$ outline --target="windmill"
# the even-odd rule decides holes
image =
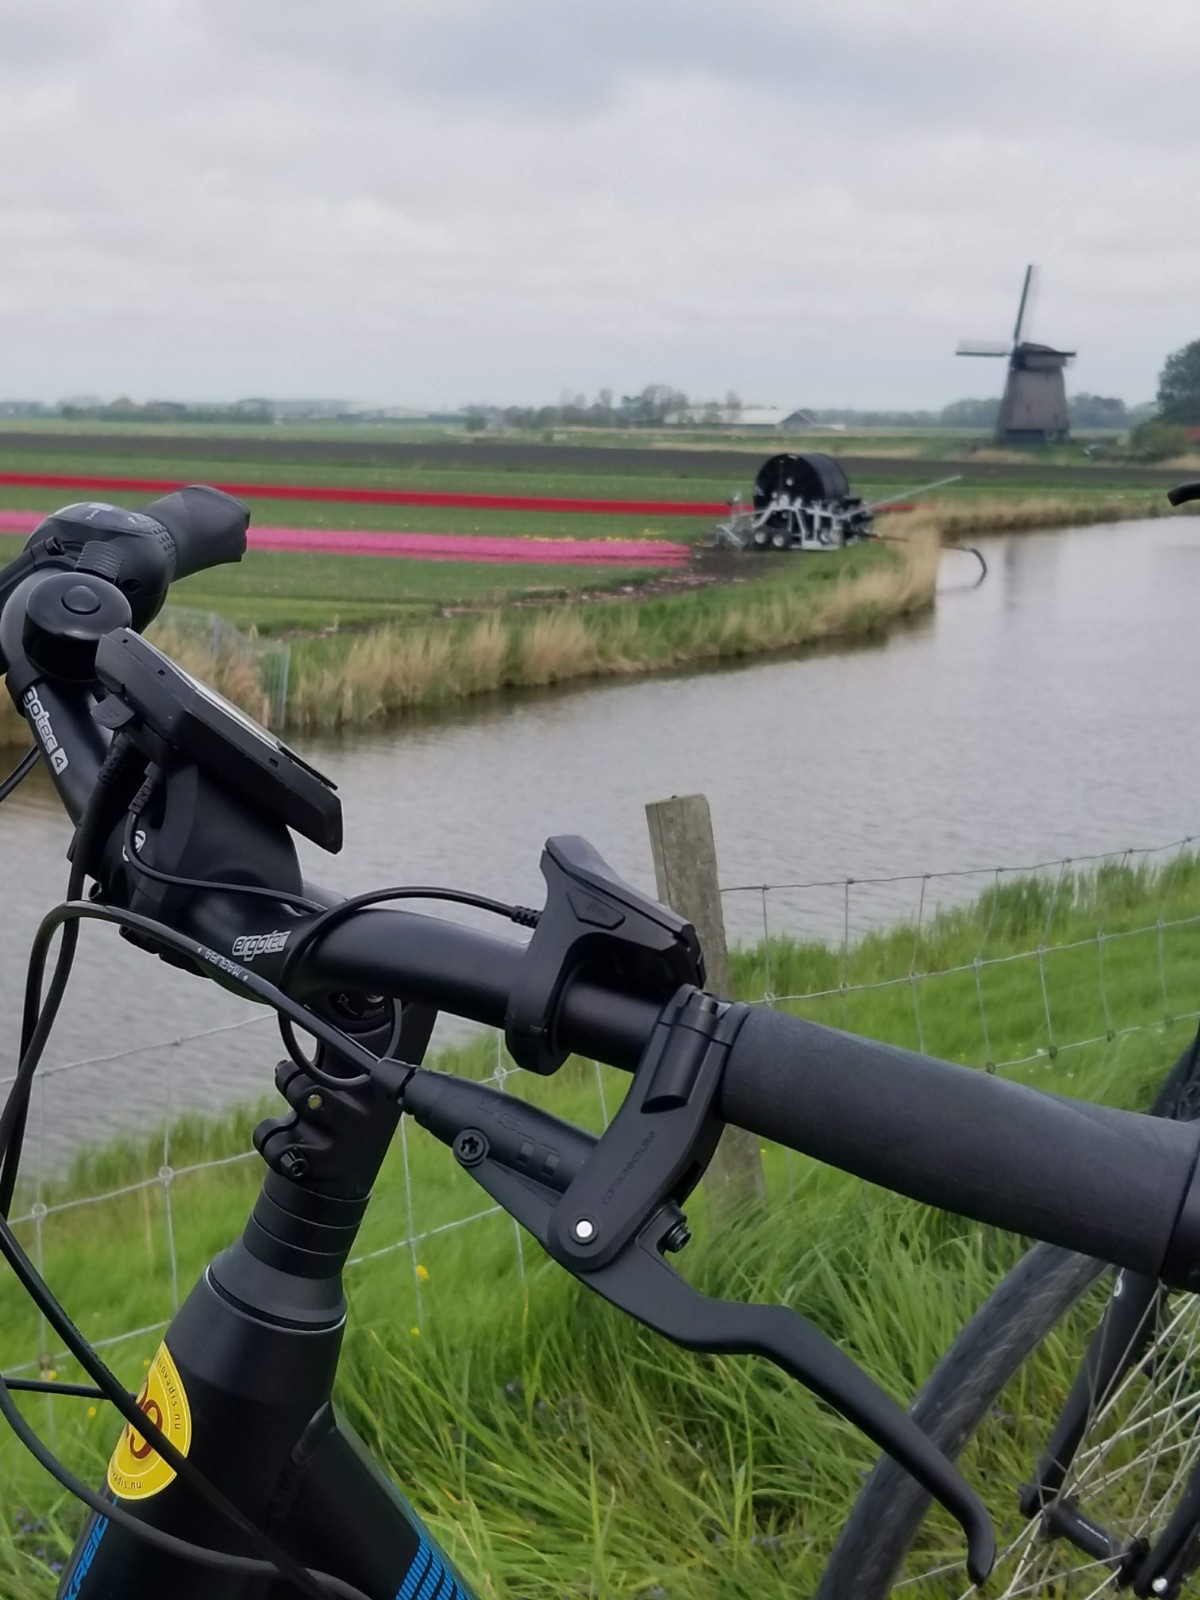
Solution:
[[[1035,267],[1027,266],[1011,346],[987,341],[961,341],[955,354],[964,356],[1001,357],[1008,359],[1008,372],[996,428],[997,443],[1061,441],[1070,436],[1063,371],[1075,353],[1021,339]]]

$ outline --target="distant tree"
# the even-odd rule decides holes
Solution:
[[[667,415],[673,412],[686,409],[688,403],[686,395],[666,384],[649,384],[637,395],[623,396],[620,410],[621,420],[629,424],[651,426],[661,424]]]
[[[999,398],[980,399],[966,398],[950,403],[941,409],[939,421],[945,427],[993,429],[997,422],[1000,404]]]
[[[1166,423],[1185,425],[1200,425],[1200,340],[1195,340],[1169,356],[1166,361],[1159,378],[1157,401],[1159,418]]]
[[[1077,429],[1106,429],[1121,430],[1129,425],[1129,414],[1125,402],[1118,398],[1081,393],[1068,398],[1068,413],[1071,426]]]
[[[1128,445],[1129,454],[1132,458],[1149,462],[1161,462],[1186,453],[1190,443],[1187,427],[1181,424],[1170,423],[1154,418],[1140,423],[1131,432]]]

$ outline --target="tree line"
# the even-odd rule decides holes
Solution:
[[[654,383],[635,394],[616,397],[611,389],[601,389],[592,401],[583,393],[564,396],[557,405],[527,406],[470,405],[467,409],[467,428],[480,432],[490,427],[540,431],[558,428],[618,428],[657,427],[687,420],[698,426],[738,426],[747,408],[732,390],[723,400],[697,401],[673,385]],[[850,426],[925,429],[941,428],[994,430],[1001,401],[997,398],[962,398],[935,410],[804,407],[793,408],[817,422]],[[1140,413],[1153,408],[1131,409],[1119,398],[1080,393],[1068,399],[1071,427],[1080,430],[1123,430],[1138,420]]]

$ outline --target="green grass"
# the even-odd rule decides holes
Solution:
[[[809,1593],[873,1452],[851,1429],[759,1361],[693,1358],[641,1330],[576,1286],[525,1242],[526,1278],[517,1277],[513,1224],[499,1216],[440,1233],[419,1245],[421,1311],[413,1256],[406,1250],[379,1256],[349,1273],[352,1316],[339,1397],[355,1423],[405,1485],[485,1600],[576,1600],[661,1593],[684,1600],[782,1600]],[[784,939],[734,953],[735,989],[750,999],[771,991],[801,1013],[978,1066],[1020,1060],[1012,1075],[1064,1093],[1140,1106],[1192,1030],[1200,949],[1200,864],[1184,855],[1158,870],[1109,867],[1096,874],[1011,882],[968,906],[839,947]],[[780,1300],[805,1311],[899,1398],[911,1397],[958,1328],[1014,1258],[1018,1242],[886,1194],[774,1147],[766,1150],[770,1207],[713,1230],[695,1202],[696,1241],[680,1264],[705,1289],[729,1297]],[[146,1187],[101,1202],[50,1213],[39,1230],[47,1274],[91,1338],[105,1338],[171,1315],[161,1132],[89,1154],[42,1196],[50,1204],[143,1181]],[[171,1213],[183,1287],[239,1228],[257,1184],[255,1161],[188,1172],[197,1162],[246,1149],[253,1113],[188,1121],[171,1130]],[[387,1164],[361,1241],[366,1252],[476,1214],[488,1201],[438,1144],[410,1129],[411,1210],[398,1149]],[[0,1590],[8,1600],[41,1600],[54,1586],[33,1552],[60,1553],[80,1519],[11,1442],[0,1442],[3,1506],[27,1508],[46,1524],[32,1536],[0,1531]],[[78,1401],[28,1405],[71,1461],[98,1478],[116,1428]],[[970,1470],[976,1483],[1003,1493],[1039,1447],[1046,1422],[1014,1405]],[[508,1085],[558,1114],[600,1127],[595,1069],[574,1063],[552,1080],[516,1076]],[[0,1360],[11,1365],[43,1348],[38,1325],[10,1284],[0,1296]],[[496,1046],[487,1039],[440,1063],[479,1076],[494,1069]],[[156,1337],[113,1347],[115,1367],[134,1385]],[[611,1109],[623,1091],[619,1074],[603,1074]]]
[[[244,629],[254,627],[264,634],[343,627],[432,616],[449,607],[487,608],[528,599],[568,598],[581,593],[642,585],[656,575],[656,569],[527,563],[513,566],[461,561],[411,561],[369,556],[353,557],[301,552],[250,552],[239,566],[211,569],[172,588],[172,604],[217,612]]]
[[[178,482],[311,485],[589,499],[697,501],[724,504],[735,488],[748,492],[761,459],[782,449],[828,449],[826,441],[745,440],[746,464],[738,482],[726,472],[714,473],[697,448],[695,465],[664,467],[645,437],[606,441],[643,447],[643,458],[635,471],[623,461],[610,465],[598,447],[594,469],[549,468],[543,463],[456,465],[389,460],[384,447],[377,459],[364,461],[255,461],[222,456],[216,440],[212,456],[139,456],[116,435],[106,456],[6,450],[0,430],[0,471],[139,477]],[[586,513],[482,512],[468,508],[377,506],[280,500],[252,493],[248,496],[256,521],[273,525],[511,534],[534,532],[549,536],[664,536],[707,540],[712,533],[707,518],[606,516]],[[1123,480],[1120,468],[1096,468],[1085,483],[1058,484],[1054,468],[1065,464],[1086,465],[1077,452],[1006,451],[1023,470],[998,482],[970,477],[970,459],[963,460],[964,478],[935,492],[933,499],[955,501],[980,495],[1012,498],[1048,490],[1074,499],[1103,498],[1128,492],[1148,493]],[[866,479],[855,478],[854,490],[871,500],[918,486],[928,474],[919,458],[899,456]],[[0,505],[38,510],[54,509],[70,491],[29,489],[0,485]],[[839,438],[836,450],[883,459],[878,440]],[[961,440],[948,453],[942,436],[920,442],[926,459],[957,455]],[[599,442],[570,435],[570,444]]]
[[[528,563],[510,566],[491,562],[403,560],[371,556],[344,557],[325,553],[251,551],[236,565],[211,569],[172,586],[171,604],[220,614],[244,631],[253,628],[263,635],[326,630],[376,623],[428,618],[449,607],[487,608],[526,599],[548,599],[640,585],[657,575],[657,569]],[[0,536],[0,563],[14,558],[24,542],[19,536]]]

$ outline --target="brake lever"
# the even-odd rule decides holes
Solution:
[[[600,1139],[510,1095],[424,1069],[406,1068],[380,1083],[418,1122],[451,1147],[461,1166],[562,1265],[609,1302],[684,1348],[714,1354],[754,1354],[766,1358],[830,1405],[901,1465],[960,1523],[967,1538],[967,1570],[975,1583],[984,1582],[995,1557],[995,1537],[988,1511],[952,1463],[893,1399],[806,1318],[788,1307],[725,1301],[705,1295],[676,1273],[664,1257],[690,1238],[680,1204],[702,1175],[722,1131],[715,1105],[725,1059],[746,1012],[685,986],[665,1009],[616,1117]]]
[[[960,1523],[967,1538],[967,1572],[977,1585],[987,1578],[995,1557],[995,1536],[988,1510],[950,1461],[896,1402],[829,1338],[801,1314],[786,1306],[725,1301],[703,1294],[673,1270],[663,1257],[680,1220],[665,1207],[612,1265],[579,1279],[619,1308],[686,1349],[713,1354],[761,1355],[837,1411],[909,1472]]]

